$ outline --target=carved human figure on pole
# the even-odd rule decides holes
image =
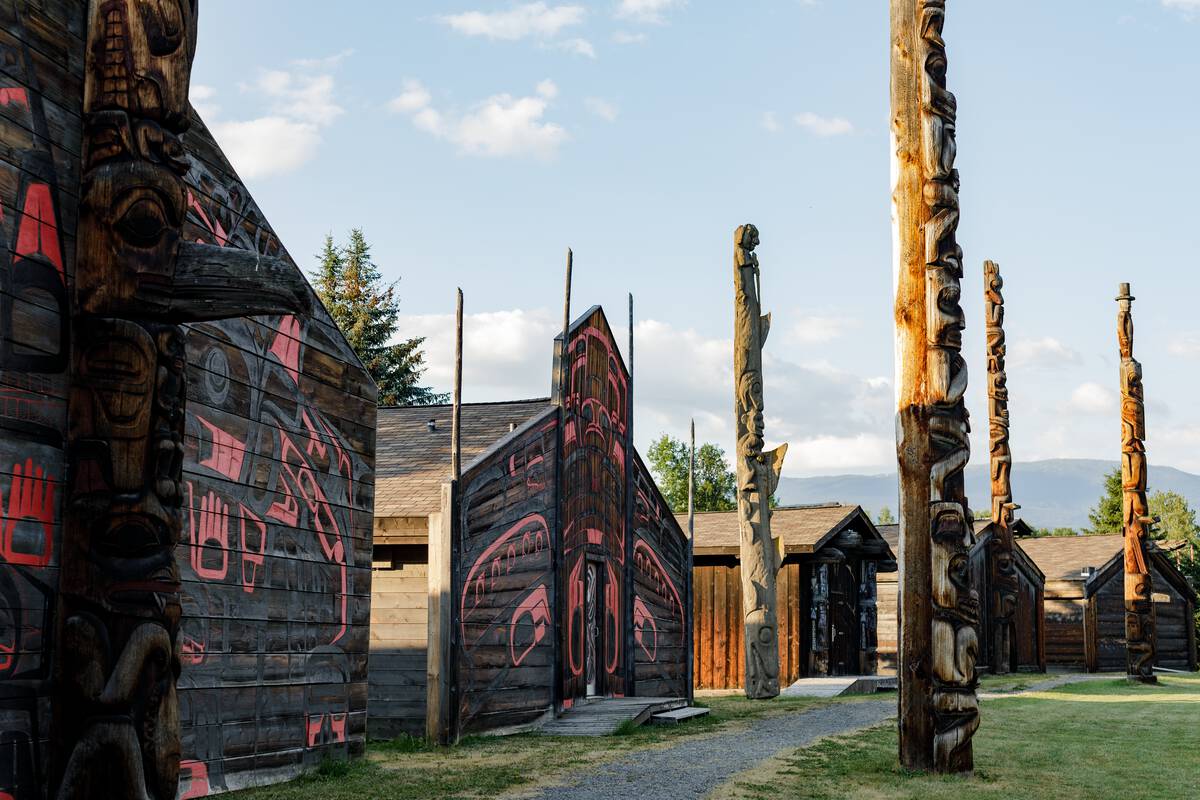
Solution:
[[[778,543],[770,533],[770,499],[777,486],[787,445],[764,452],[764,418],[762,348],[770,327],[770,315],[761,314],[760,267],[754,250],[760,242],[756,227],[748,224],[739,227],[735,233],[734,288],[734,378],[737,459],[736,469],[745,642],[745,693],[751,699],[766,699],[779,695],[779,650],[776,611],[776,580],[780,559]]]
[[[1147,494],[1147,459],[1145,449],[1145,412],[1141,365],[1133,356],[1133,340],[1132,297],[1129,283],[1121,283],[1118,298],[1118,339],[1120,359],[1121,396],[1122,504],[1124,543],[1124,576],[1125,628],[1127,647],[1127,671],[1129,679],[1147,683],[1157,682],[1153,672],[1155,657],[1155,624],[1152,599],[1152,581],[1147,558],[1148,539],[1156,519],[1149,512]]]
[[[973,538],[962,473],[969,457],[969,422],[964,400],[968,373],[961,352],[964,316],[960,303],[963,254],[957,242],[959,174],[955,168],[956,99],[946,86],[947,60],[942,34],[946,0],[891,0],[892,40],[892,107],[895,187],[893,192],[896,251],[897,452],[899,465],[901,518],[900,753],[905,768],[967,773],[973,766],[971,739],[979,723],[975,670],[980,600],[970,584],[967,553]]]
[[[106,798],[173,800],[178,792],[180,737],[176,682],[180,669],[180,574],[174,556],[182,531],[182,467],[186,393],[185,322],[309,310],[307,290],[293,266],[252,252],[181,242],[188,165],[182,138],[189,125],[188,85],[196,41],[196,0],[156,3],[127,0],[93,0],[89,3],[84,72],[83,136],[76,275],[72,312],[72,359],[67,446],[71,470],[66,493],[53,706],[50,795],[65,799]]]
[[[986,260],[984,269],[991,487],[991,519],[994,531],[990,554],[992,578],[992,611],[990,620],[992,669],[994,674],[1006,674],[1012,669],[1013,633],[1013,617],[1017,605],[1019,585],[1013,558],[1013,532],[1014,512],[1019,506],[1013,503],[1010,477],[1012,461],[1009,440],[1008,390],[1006,386],[1003,282],[998,264]]]

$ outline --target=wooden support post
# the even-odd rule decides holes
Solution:
[[[695,490],[695,425],[693,417],[690,423],[689,473],[688,480],[688,533],[686,575],[687,579],[687,596],[686,603],[687,623],[684,640],[687,644],[687,688],[689,704],[694,701],[695,676],[694,631],[695,617],[694,600],[694,540],[695,518],[694,496]]]
[[[991,521],[995,532],[989,548],[992,595],[988,619],[984,625],[985,635],[990,636],[992,670],[993,674],[1006,674],[1015,668],[1013,619],[1018,600],[1019,582],[1013,555],[1013,531],[1014,511],[1020,507],[1012,502],[1011,473],[1012,460],[1009,442],[1010,423],[1006,380],[1003,283],[998,264],[987,260],[984,265],[985,312],[987,359],[991,494]]]
[[[456,628],[453,623],[453,582],[452,567],[455,533],[457,529],[457,482],[449,481],[442,484],[440,508],[435,523],[430,525],[430,540],[428,546],[427,686],[426,737],[432,743],[447,745],[456,742],[453,646]]]
[[[1147,552],[1147,540],[1157,519],[1150,515],[1147,496],[1147,459],[1145,449],[1145,407],[1141,365],[1133,356],[1133,340],[1134,330],[1131,309],[1133,299],[1129,283],[1120,283],[1118,298],[1118,338],[1120,358],[1122,457],[1125,628],[1127,648],[1127,678],[1144,683],[1154,683],[1155,641],[1152,581]]]
[[[767,699],[779,695],[779,650],[776,593],[776,580],[781,561],[779,544],[770,531],[770,498],[776,489],[787,448],[786,443],[771,451],[764,451],[764,399],[762,369],[762,349],[770,327],[770,315],[761,314],[760,266],[754,250],[760,242],[757,228],[749,224],[738,227],[735,233],[734,290],[734,368],[737,499],[739,521],[745,653],[745,694],[752,699]]]
[[[458,481],[461,477],[461,403],[463,352],[463,294],[460,287],[456,294],[456,325],[455,348],[455,361],[452,420],[451,461],[452,465],[451,476],[454,481]]]
[[[946,53],[942,35],[946,0],[890,0],[896,375],[900,530],[899,748],[901,765],[909,769],[967,773],[973,768],[971,738],[979,723],[975,675],[979,600],[970,587],[967,552],[972,536],[962,474],[969,457],[968,427],[964,399],[968,374],[960,350],[964,316],[959,303],[963,256],[954,236],[959,219],[958,172],[954,169],[956,100],[946,87]]]

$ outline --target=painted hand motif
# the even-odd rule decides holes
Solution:
[[[53,547],[53,534],[55,511],[53,477],[47,474],[41,466],[35,468],[32,459],[27,459],[23,467],[19,464],[14,465],[3,529],[3,540],[0,544],[0,555],[10,563],[24,566],[43,567],[50,563]],[[41,526],[41,546],[28,547],[16,541],[18,522],[29,521]]]

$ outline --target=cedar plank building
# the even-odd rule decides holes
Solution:
[[[1021,543],[1027,552],[1046,574],[1045,618],[1047,662],[1052,667],[1098,671],[1125,671],[1126,665],[1124,604],[1123,535],[1038,538]],[[1164,551],[1152,546],[1150,555],[1155,625],[1156,666],[1182,670],[1197,669],[1195,614],[1197,594]]]
[[[830,675],[860,675],[876,673],[876,574],[896,570],[895,555],[860,507],[833,504],[772,509],[771,534],[781,539],[786,553],[776,582],[780,649],[780,684],[784,687],[803,677]],[[694,682],[697,689],[727,689],[744,685],[744,641],[739,524],[737,511],[696,513],[694,536]],[[678,515],[679,524],[686,525],[686,515]]]
[[[472,732],[521,730],[590,696],[689,696],[689,545],[632,443],[632,381],[601,308],[592,307],[570,327],[566,391],[560,391],[562,336],[555,338],[551,398],[505,403],[464,404],[461,409],[462,478],[450,489],[450,406],[381,409],[371,646],[370,726],[373,737],[430,731],[450,739]]]

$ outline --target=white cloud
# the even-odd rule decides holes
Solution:
[[[848,331],[857,328],[861,325],[861,321],[855,318],[838,316],[805,314],[800,312],[796,314],[796,320],[787,333],[789,341],[802,345],[825,343],[839,338]]]
[[[892,465],[896,457],[896,446],[894,438],[873,434],[864,433],[851,436],[818,436],[789,443],[785,466],[790,473],[800,473],[812,475],[831,475],[874,471]]]
[[[586,9],[579,5],[550,6],[543,2],[533,2],[515,6],[507,10],[494,12],[470,11],[458,14],[439,16],[439,20],[461,34],[469,36],[480,36],[491,39],[513,41],[531,37],[545,39],[554,38],[564,29],[581,24],[586,16]]]
[[[585,106],[589,112],[603,120],[610,123],[615,121],[619,114],[619,109],[612,103],[599,98],[591,97],[585,99]]]
[[[1012,367],[1051,369],[1057,369],[1065,366],[1082,364],[1083,360],[1081,354],[1052,336],[1033,339],[1018,339],[1008,342],[1007,353],[1007,366]]]
[[[329,70],[339,65],[343,61],[353,55],[356,51],[352,48],[348,48],[338,53],[329,56],[317,58],[295,59],[291,62],[293,65],[307,69]]]
[[[1162,4],[1165,8],[1180,10],[1186,13],[1192,13],[1200,11],[1200,0],[1162,0]]]
[[[256,96],[266,113],[249,119],[223,119],[220,106],[212,102],[218,93],[213,87],[194,85],[190,93],[194,106],[205,118],[211,131],[234,167],[243,178],[265,177],[294,171],[315,157],[322,140],[321,129],[331,125],[345,110],[337,103],[337,88],[333,75],[327,71],[313,71],[314,68],[329,68],[350,55],[353,51],[345,51],[334,56],[318,59],[301,59],[293,62],[298,68],[293,70],[263,69],[254,80],[239,86],[241,92]]]
[[[647,39],[647,34],[640,32],[633,32],[618,30],[612,35],[612,42],[619,44],[635,44],[644,43]]]
[[[209,127],[232,164],[243,178],[264,177],[293,171],[309,161],[316,154],[321,138],[316,125],[279,116],[269,116],[245,121],[215,122]]]
[[[761,125],[763,129],[771,133],[777,133],[781,130],[781,126],[774,111],[767,111],[763,113],[761,120]]]
[[[547,46],[554,49],[561,50],[577,55],[593,59],[597,57],[596,51],[591,42],[585,39],[577,37],[554,42]]]
[[[1113,390],[1093,382],[1086,382],[1076,387],[1072,392],[1068,404],[1069,409],[1080,413],[1102,415],[1115,413],[1119,407],[1117,393]]]
[[[618,18],[629,19],[635,22],[651,24],[664,24],[666,12],[686,5],[686,0],[621,0],[615,14]]]
[[[530,156],[542,159],[551,158],[569,137],[563,126],[542,119],[549,105],[558,93],[558,86],[548,78],[538,83],[533,96],[515,97],[506,93],[489,97],[465,113],[443,112],[432,105],[432,96],[419,82],[410,79],[404,83],[404,91],[389,103],[389,108],[395,112],[409,114],[415,127],[428,133],[456,144],[462,153],[487,157]]]
[[[794,121],[798,126],[820,137],[830,137],[851,134],[854,130],[852,122],[840,117],[824,117],[808,111],[795,114]]]
[[[1174,355],[1186,358],[1200,358],[1200,333],[1191,332],[1181,334],[1168,343],[1168,351]],[[1200,0],[1198,0],[1198,5],[1200,5]]]

